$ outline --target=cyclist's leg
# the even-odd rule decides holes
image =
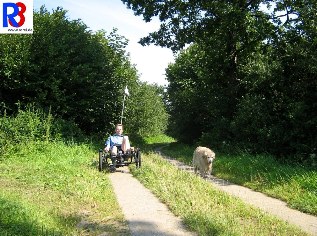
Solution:
[[[129,152],[130,152],[130,142],[128,136],[124,136],[123,139],[123,141],[121,147],[124,153]]]

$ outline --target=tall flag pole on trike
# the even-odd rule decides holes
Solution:
[[[124,90],[123,105],[122,104],[121,119],[120,124],[122,124],[123,115],[125,106],[124,104],[125,102],[126,96],[129,96],[129,93],[127,85]]]

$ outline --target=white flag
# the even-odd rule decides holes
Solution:
[[[125,95],[129,96],[130,95],[128,89],[127,85],[124,90]]]

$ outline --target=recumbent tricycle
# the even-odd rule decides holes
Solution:
[[[117,167],[121,167],[136,163],[136,168],[140,168],[141,166],[141,152],[139,148],[130,147],[132,149],[128,152],[124,153],[121,148],[121,145],[116,145],[118,150],[116,156],[112,156],[110,151],[106,152],[102,149],[99,150],[99,171],[104,171],[102,170],[107,169],[111,171],[109,172],[115,172]]]

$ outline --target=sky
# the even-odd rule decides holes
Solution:
[[[156,31],[159,27],[159,20],[154,20],[149,23],[144,22],[141,16],[135,16],[132,10],[128,9],[120,0],[39,0],[34,0],[34,9],[39,9],[44,4],[46,8],[50,12],[59,6],[68,11],[67,15],[71,21],[72,20],[80,19],[88,26],[90,30],[95,31],[102,29],[109,33],[110,33],[114,27],[118,29],[117,33],[130,40],[126,50],[130,55],[130,59],[138,71],[139,77],[141,81],[145,81],[151,84],[156,83],[159,85],[167,85],[167,81],[165,79],[165,69],[167,68],[168,64],[174,62],[173,52],[169,49],[153,45],[145,46],[141,46],[138,42],[141,38],[147,36],[148,33]]]

